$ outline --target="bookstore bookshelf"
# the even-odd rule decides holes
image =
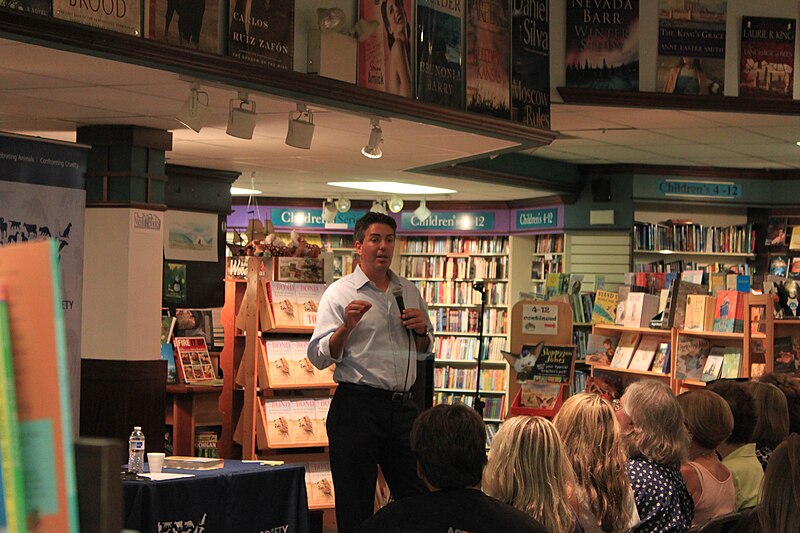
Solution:
[[[357,259],[355,248],[354,238],[352,235],[324,234],[321,237],[321,249],[332,254],[332,279],[335,280],[353,272]]]
[[[552,234],[533,235],[533,249],[531,265],[531,282],[533,286],[533,292],[543,296],[545,293],[545,287],[549,274],[560,273],[564,272],[564,233],[556,233]]]

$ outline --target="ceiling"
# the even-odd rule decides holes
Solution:
[[[413,169],[451,164],[475,157],[521,150],[545,158],[577,164],[636,164],[733,167],[751,169],[800,169],[800,149],[794,143],[800,139],[800,116],[567,105],[552,103],[552,127],[561,134],[551,145],[528,151],[514,142],[406,120],[382,121],[384,158],[371,160],[359,154],[370,133],[369,116],[312,105],[316,126],[311,150],[303,150],[284,145],[288,114],[295,109],[296,101],[250,92],[257,105],[258,120],[253,140],[236,139],[225,134],[229,99],[236,97],[236,87],[204,81],[201,88],[208,93],[213,116],[199,134],[182,126],[173,118],[189,94],[189,80],[174,73],[0,38],[0,131],[75,142],[75,128],[82,125],[131,124],[173,131],[173,150],[167,153],[168,163],[241,172],[242,176],[236,184],[246,187],[253,183],[265,196],[326,198],[345,192],[350,198],[373,199],[377,193],[352,193],[326,185],[331,180],[390,180],[451,188],[459,191],[445,198],[456,201],[529,199],[553,194],[549,191],[424,174]]]

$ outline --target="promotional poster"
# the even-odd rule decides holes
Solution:
[[[53,14],[54,18],[101,28],[131,35],[141,36],[142,20],[141,2],[137,0],[109,0],[105,2],[93,2],[69,0],[53,0]]]
[[[510,19],[510,3],[504,0],[469,0],[467,4],[467,70],[466,74],[467,90],[467,110],[506,119],[510,118],[510,36],[508,31]]]
[[[231,0],[230,5],[228,55],[248,62],[284,70],[293,70],[294,42],[294,0]]]
[[[377,22],[375,31],[363,41],[359,41],[358,54],[358,86],[408,97],[413,97],[412,55],[413,41],[412,32],[414,28],[413,13],[413,2],[409,0],[359,0],[359,18],[369,22]]]
[[[211,53],[220,53],[220,2],[216,0],[183,0],[179,2],[172,0],[145,0],[145,37],[170,44]]]
[[[742,21],[739,96],[765,96],[783,98],[793,98],[793,77],[795,46],[795,19],[751,17],[743,17]]]
[[[464,85],[463,42],[464,11],[462,2],[451,3],[447,6],[440,6],[441,2],[430,0],[418,0],[417,11],[418,60],[417,65],[417,99],[458,109],[464,109]]]
[[[512,29],[511,82],[511,117],[513,121],[520,122],[533,127],[550,130],[550,97],[549,58],[550,44],[548,0],[528,0],[523,2],[514,2],[511,15]]]

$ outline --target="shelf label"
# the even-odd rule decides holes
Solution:
[[[463,212],[439,211],[432,213],[425,221],[420,221],[413,213],[403,212],[401,222],[401,229],[406,230],[440,229],[452,231],[460,231],[469,232],[479,230],[495,230],[495,213],[491,211],[473,212]]]
[[[552,228],[557,227],[558,223],[558,208],[528,209],[517,211],[515,218],[515,230],[521,230]]]
[[[742,197],[742,185],[737,182],[697,181],[666,179],[658,182],[657,187],[658,193],[663,196],[672,197],[709,198],[717,198],[738,199]]]
[[[322,218],[322,209],[294,208],[270,208],[270,218],[275,228],[325,228],[326,225]],[[345,213],[337,213],[333,224],[338,224],[337,229],[353,229],[357,220],[363,216],[366,212],[365,210],[352,210]]]
[[[539,304],[531,305],[525,304],[522,310],[522,334],[547,335],[553,336],[558,334],[558,306],[554,305]]]

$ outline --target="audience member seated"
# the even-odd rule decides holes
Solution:
[[[730,407],[734,421],[731,436],[718,446],[717,450],[722,457],[722,462],[732,474],[736,491],[735,512],[757,505],[760,499],[760,486],[763,478],[764,472],[756,456],[755,445],[751,439],[755,425],[755,412],[753,398],[748,387],[744,383],[728,380],[719,380],[709,384],[709,389],[723,397]]]
[[[413,425],[410,437],[412,450],[417,460],[418,473],[431,492],[427,494],[405,498],[389,504],[363,523],[359,531],[363,533],[446,533],[450,530],[477,533],[511,532],[548,533],[544,527],[526,514],[486,495],[480,489],[481,478],[486,459],[486,437],[484,423],[474,410],[461,404],[453,405],[438,405],[421,413]]]
[[[640,532],[683,532],[690,529],[694,512],[693,502],[680,471],[680,466],[687,454],[689,439],[684,423],[683,414],[674,395],[666,384],[656,380],[645,379],[629,384],[620,401],[620,409],[615,412],[623,433],[623,441],[629,457],[626,467],[641,523],[633,531]]]
[[[570,462],[564,452],[562,441],[552,423],[541,417],[518,416],[507,420],[503,423],[493,440],[488,463],[484,473],[483,489],[486,493],[526,513],[542,523],[550,533],[570,533],[581,530],[571,503],[571,488],[574,484],[574,476]]]
[[[688,461],[681,466],[681,472],[695,505],[693,526],[701,525],[714,518],[733,513],[736,493],[732,475],[719,459],[715,448],[729,437],[733,429],[733,415],[729,406],[722,397],[708,390],[696,390],[679,395],[677,399],[683,411],[685,422],[691,438],[688,454]]]
[[[567,457],[571,460],[576,479],[575,493],[578,503],[578,518],[586,533],[626,532],[638,525],[639,519],[631,487],[625,468],[627,458],[622,441],[622,434],[611,403],[596,394],[580,393],[569,398],[561,407],[553,422],[563,441]]]
[[[759,378],[760,382],[773,384],[779,388],[784,394],[787,401],[789,412],[789,433],[800,433],[800,378],[791,375],[779,373],[770,373],[764,375]]]
[[[766,470],[771,452],[789,435],[789,412],[786,397],[782,391],[774,385],[758,381],[749,381],[748,385],[754,398],[756,417],[756,422],[752,437],[756,447],[756,457],[762,465],[762,469]]]
[[[775,449],[768,464],[764,479],[762,500],[760,505],[754,509],[744,514],[739,524],[729,533],[764,533],[795,532],[800,531],[800,435],[793,433]]]

